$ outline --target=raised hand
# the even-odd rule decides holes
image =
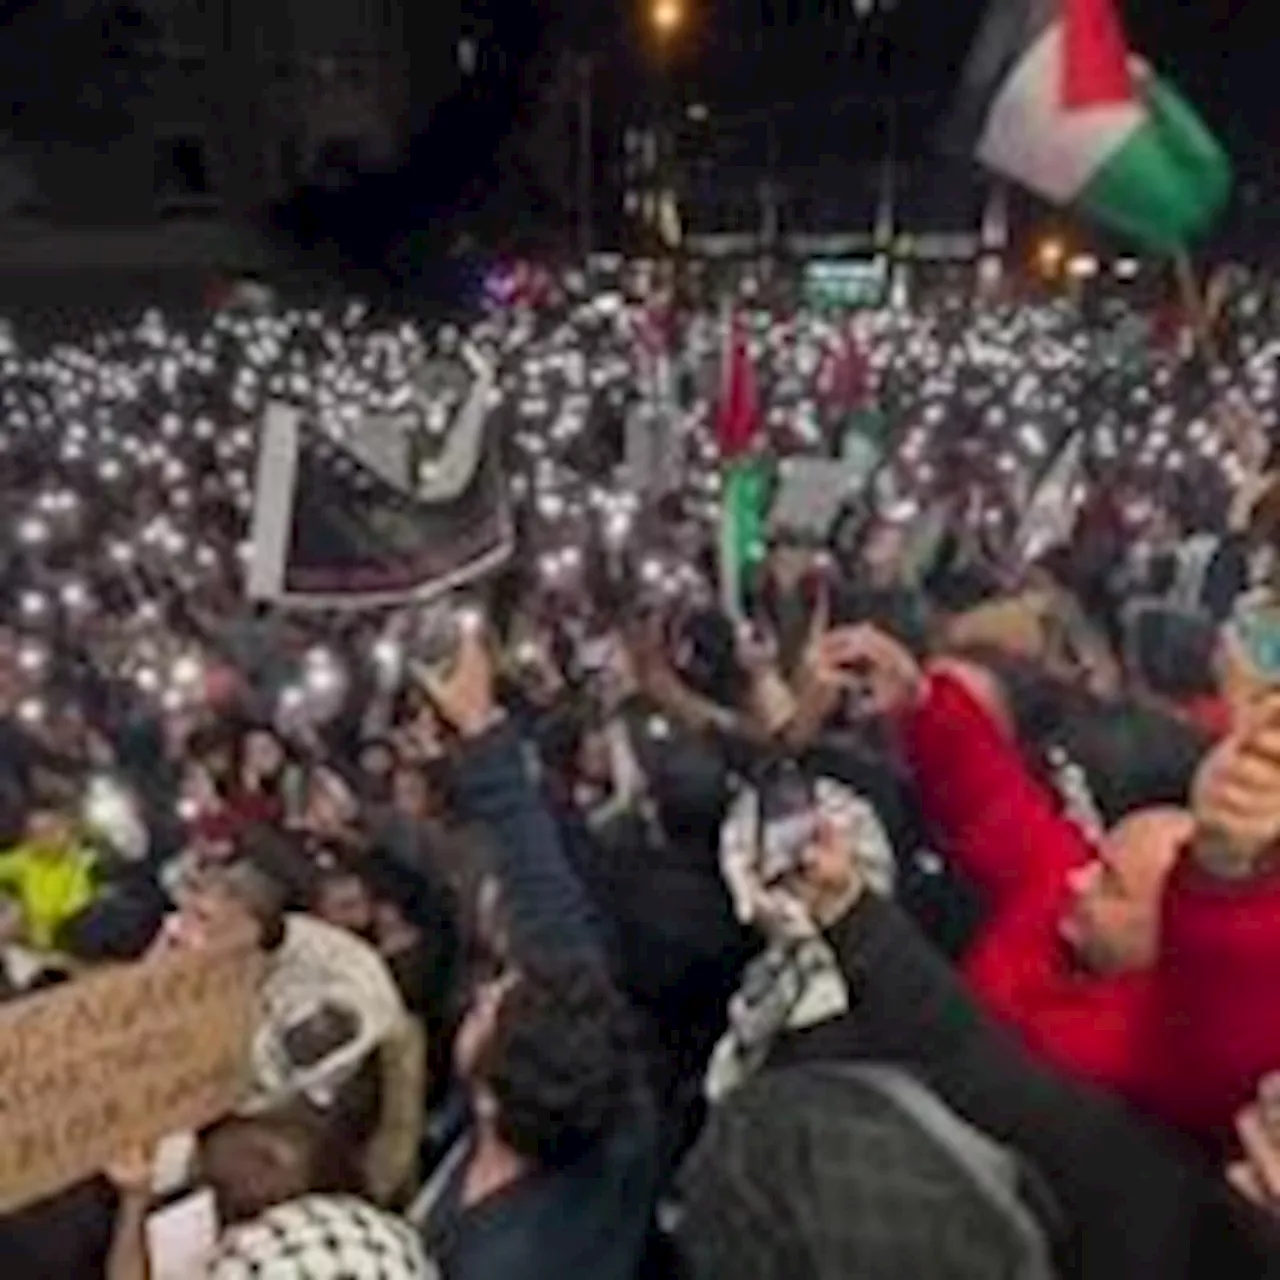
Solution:
[[[464,617],[457,659],[446,673],[425,675],[423,679],[433,703],[446,724],[463,739],[478,737],[492,726],[500,714],[495,697],[494,665],[488,649],[483,619],[468,614]]]
[[[821,663],[825,671],[834,673],[840,687],[853,691],[860,713],[869,716],[889,716],[907,710],[923,697],[926,679],[923,669],[912,653],[896,639],[871,625],[858,625],[829,633],[822,643]]]

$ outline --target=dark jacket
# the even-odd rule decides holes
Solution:
[[[716,1106],[679,1178],[680,1208],[676,1239],[691,1280],[948,1280],[1049,1280],[1047,1241],[1013,1188],[1015,1164],[948,1114],[905,1073],[817,1063],[760,1072]]]
[[[643,1124],[615,1135],[580,1163],[567,1169],[527,1177],[465,1211],[458,1206],[462,1178],[454,1178],[431,1218],[427,1233],[428,1250],[441,1268],[443,1280],[576,1280],[635,1280],[648,1233],[656,1174],[656,1140],[650,1126]]]
[[[543,803],[522,741],[512,726],[505,724],[465,746],[457,758],[454,778],[459,806],[468,819],[484,824],[491,832],[494,869],[502,887],[513,946],[593,954],[601,952],[600,926],[590,899],[566,857],[556,823]]]
[[[825,732],[805,756],[805,768],[816,777],[829,777],[853,789],[874,808],[894,852],[898,872],[893,897],[935,947],[949,958],[958,959],[969,946],[984,916],[983,898],[969,881],[932,852],[911,779],[885,755],[876,753],[861,744],[856,734],[836,732]]]
[[[1061,1214],[1057,1263],[1063,1277],[1103,1280],[1149,1276],[1172,1280],[1213,1276],[1280,1277],[1280,1244],[1268,1223],[1228,1192],[1218,1170],[1204,1167],[1163,1133],[1139,1121],[1117,1101],[1032,1062],[1005,1032],[986,1019],[956,972],[929,946],[909,920],[892,904],[867,894],[828,934],[853,993],[854,1009],[846,1017],[785,1039],[774,1048],[771,1066],[825,1060],[882,1062],[908,1067],[964,1120],[1019,1153],[1044,1179]]]
[[[569,1169],[534,1171],[511,1187],[463,1211],[458,1202],[467,1162],[463,1160],[431,1216],[433,1251],[447,1280],[536,1280],[557,1275],[569,1280],[633,1280],[639,1268],[652,1218],[656,1190],[659,1134],[649,1107],[636,1106],[632,1120]],[[495,870],[502,884],[513,950],[569,951],[609,967],[595,912],[565,853],[559,831],[542,800],[522,744],[513,728],[505,724],[466,746],[457,760],[457,792],[468,817],[492,830]]]
[[[116,1196],[105,1179],[99,1178],[65,1190],[52,1197],[0,1218],[0,1256],[5,1280],[100,1280],[107,1262],[116,1216]]]

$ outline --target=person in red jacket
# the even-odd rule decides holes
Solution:
[[[1274,1014],[1274,992],[1280,988],[1280,868],[1268,868],[1263,852],[1280,842],[1280,701],[1269,703],[1270,719],[1221,744],[1197,779],[1197,808],[1216,812],[1215,826],[1247,830],[1232,865],[1203,865],[1196,817],[1186,810],[1158,809],[1135,813],[1093,844],[1025,770],[1015,745],[991,708],[991,689],[962,664],[938,663],[925,671],[903,647],[874,629],[859,626],[827,637],[828,663],[845,671],[869,710],[894,716],[926,817],[948,856],[981,887],[988,899],[990,917],[963,964],[967,979],[988,1010],[1015,1029],[1032,1052],[1077,1078],[1110,1088],[1150,1113],[1215,1145],[1229,1140],[1234,1116],[1250,1099],[1258,1079],[1280,1062],[1280,1018]],[[1256,762],[1259,732],[1271,769],[1261,789]]]

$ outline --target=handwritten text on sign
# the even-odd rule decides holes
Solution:
[[[243,1087],[258,970],[257,956],[247,947],[171,955],[98,973],[0,1009],[0,1212],[20,1207],[94,1174],[112,1160],[170,1132],[201,1127],[231,1110]]]

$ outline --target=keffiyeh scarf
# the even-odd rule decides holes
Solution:
[[[784,1032],[802,1030],[840,1017],[850,1009],[850,993],[834,952],[798,897],[783,888],[765,885],[760,875],[759,797],[749,789],[737,798],[722,829],[720,856],[722,871],[739,919],[760,929],[770,940],[764,952],[747,966],[740,987],[729,1003],[729,1028],[715,1047],[704,1084],[708,1100],[718,1102],[764,1064],[774,1040]],[[891,847],[874,810],[846,787],[822,779],[814,787],[822,817],[845,835],[868,888],[889,897],[893,892],[895,865]]]

